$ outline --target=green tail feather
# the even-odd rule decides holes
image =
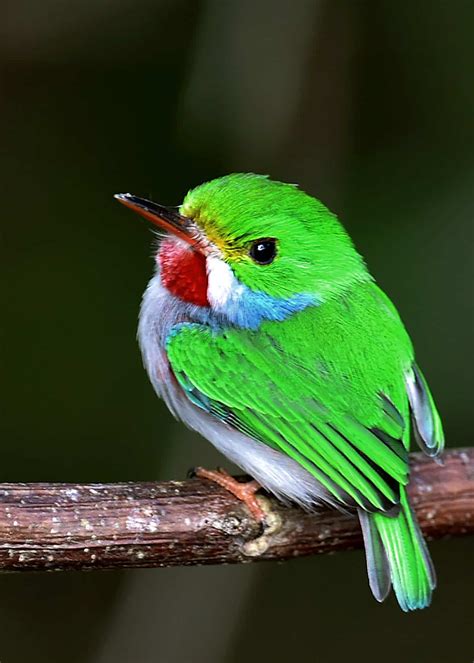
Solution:
[[[401,489],[401,508],[398,516],[390,517],[377,512],[361,516],[361,519],[367,551],[367,560],[370,585],[375,596],[379,600],[385,599],[387,583],[389,576],[401,609],[406,611],[424,608],[430,604],[432,592],[436,585],[436,576],[427,547],[408,501],[405,489]]]

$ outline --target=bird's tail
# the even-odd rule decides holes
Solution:
[[[425,608],[430,604],[432,592],[436,585],[436,576],[429,552],[409,503],[405,488],[401,487],[400,513],[393,517],[379,513],[368,513],[359,509],[359,516],[363,533],[366,553],[369,582],[372,591],[377,601],[384,601],[392,585],[400,606],[405,611]]]

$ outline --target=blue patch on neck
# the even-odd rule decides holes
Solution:
[[[217,331],[227,326],[231,326],[243,329],[256,330],[266,321],[284,321],[292,315],[312,306],[318,306],[323,303],[323,299],[314,294],[300,293],[287,298],[274,297],[261,291],[254,291],[240,283],[236,289],[232,292],[226,302],[218,308],[214,308],[187,303],[167,292],[168,308],[174,318],[173,330],[183,324],[190,324],[195,323],[208,326]]]
[[[215,317],[222,323],[226,323],[241,328],[252,330],[257,330],[264,321],[283,321],[293,314],[301,311],[310,306],[317,306],[323,302],[315,295],[304,293],[297,294],[287,298],[278,298],[259,291],[254,291],[244,286],[235,293],[231,295],[223,307],[218,311],[213,311],[210,316]]]

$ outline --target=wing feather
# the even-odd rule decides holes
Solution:
[[[406,379],[406,385],[412,413],[413,425],[416,439],[421,449],[428,455],[433,457],[439,455],[442,451],[444,447],[444,434],[440,418],[432,396],[426,381],[423,375],[417,365],[414,362],[410,370],[407,374]]]
[[[167,346],[168,358],[177,380],[191,401],[217,418],[249,436],[284,452],[308,470],[341,504],[357,506],[368,511],[390,511],[399,501],[399,484],[406,484],[408,472],[407,455],[402,439],[404,433],[402,416],[392,402],[387,408],[387,399],[378,394],[372,394],[375,411],[370,423],[376,422],[379,427],[372,427],[352,414],[349,407],[344,408],[330,395],[331,391],[321,389],[316,373],[307,366],[298,371],[294,356],[289,361],[264,334],[254,335],[249,342],[248,333],[241,330],[227,330],[224,334],[193,324],[183,325],[169,337]],[[394,438],[386,429],[399,431],[399,439]]]

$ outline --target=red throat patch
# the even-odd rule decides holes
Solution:
[[[161,279],[164,286],[174,295],[186,302],[202,306],[208,306],[207,292],[208,282],[205,256],[184,243],[173,238],[167,238],[162,241],[157,257],[160,268]]]

